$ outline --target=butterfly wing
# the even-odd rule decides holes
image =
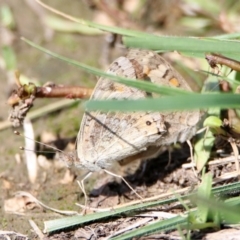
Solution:
[[[77,151],[79,162],[76,163],[77,167],[87,168],[91,171],[96,171],[102,168],[106,168],[114,161],[118,161],[138,153],[147,149],[147,147],[160,140],[165,133],[166,132],[163,117],[159,112],[133,112],[129,113],[115,112],[105,112],[98,111],[94,112],[86,112],[83,117],[80,128],[77,140]],[[147,94],[146,92],[117,83],[105,78],[100,78],[90,99],[133,99],[146,98]],[[134,79],[140,78],[140,71],[137,71],[135,62],[125,57],[120,57],[110,65],[108,72],[109,73]]]
[[[143,75],[147,78],[152,82],[156,84],[166,86],[179,88],[191,91],[190,87],[184,78],[163,58],[153,51],[133,49],[127,54],[127,58],[131,61],[135,61],[138,68],[142,68]],[[158,145],[167,145],[178,142],[184,142],[192,137],[196,132],[197,124],[201,117],[201,113],[198,109],[197,111],[171,112],[163,113],[165,124],[167,129],[167,133],[164,138],[159,139]]]

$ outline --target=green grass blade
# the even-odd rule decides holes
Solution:
[[[44,22],[47,26],[56,31],[67,32],[71,32],[69,33],[75,32],[73,33],[78,33],[86,35],[98,35],[103,34],[103,32],[95,28],[94,28],[79,24],[78,23],[66,20],[64,20],[61,18],[50,15],[45,15],[44,20]]]
[[[90,214],[83,216],[82,215],[69,217],[58,219],[46,221],[44,223],[44,232],[50,232],[82,224],[95,221],[102,219],[121,215],[119,214],[128,213],[134,213],[134,212],[143,210],[147,208],[159,206],[160,205],[169,204],[172,202],[174,202],[178,199],[174,198],[171,198],[171,199],[155,201],[153,202],[144,203],[130,206],[120,208],[105,212],[93,213],[95,214]]]
[[[217,39],[239,39],[240,37],[240,32],[235,33],[226,34],[218,35],[210,38]]]
[[[202,181],[199,187],[198,188],[198,195],[207,199],[209,199],[211,195],[212,189],[212,174],[208,173],[203,176]],[[197,213],[196,213],[199,220],[198,222],[202,223],[206,223],[209,216],[210,208],[210,207],[205,204],[202,204],[200,201],[197,205]]]
[[[172,229],[176,229],[178,225],[183,224],[187,224],[187,217],[177,216],[176,217],[169,219],[161,221],[155,222],[157,223],[150,224],[146,226],[132,231],[128,233],[123,234],[119,236],[111,238],[111,240],[122,240],[133,239],[134,237],[143,236],[151,234],[158,232],[172,230]]]
[[[221,186],[215,187],[214,186],[213,191],[214,195],[220,196],[220,195],[224,196],[224,195],[240,193],[240,182],[236,182],[234,183],[233,183]]]
[[[230,198],[225,200],[224,202],[228,204],[228,206],[239,206],[240,204],[240,197],[238,196],[236,197]]]
[[[224,40],[204,38],[188,37],[163,36],[162,36],[153,36],[148,38],[124,37],[123,40],[125,45],[129,47],[138,48],[157,50],[174,51],[178,51],[182,52],[187,53],[192,56],[196,56],[205,57],[205,53],[210,52],[215,52],[223,54],[230,54],[237,57],[236,59],[240,59],[239,52],[240,54],[240,41],[235,40]]]
[[[174,197],[173,198],[165,200],[161,200],[152,202],[144,203],[136,205],[125,207],[113,210],[108,212],[90,214],[85,216],[78,215],[80,216],[67,217],[59,219],[52,220],[46,221],[44,223],[45,228],[44,229],[45,232],[50,232],[70,227],[77,225],[83,224],[94,221],[115,216],[118,216],[122,214],[131,213],[144,210],[144,209],[172,203],[178,201],[178,198]],[[219,196],[225,196],[223,195],[239,192],[240,186],[240,182],[236,182],[238,183],[232,183],[227,185],[216,187],[212,189],[213,194]],[[181,197],[183,200],[188,199],[188,198],[193,196],[195,194],[193,193]]]
[[[236,224],[240,222],[240,216],[239,212],[240,210],[240,206],[234,206],[230,204],[218,201],[217,201],[214,199],[209,199],[198,196],[195,200],[196,203],[199,204],[206,205],[206,207],[211,208],[212,213],[214,210],[215,214],[220,214],[221,218],[221,221],[226,223],[229,224]]]
[[[187,96],[171,96],[151,99],[129,100],[91,100],[86,102],[86,110],[91,111],[99,110],[106,111],[164,111],[186,110],[201,109],[206,109],[211,107],[228,108],[240,108],[240,94],[219,94],[213,93],[199,94],[195,93]]]
[[[132,87],[135,87],[148,92],[152,92],[165,95],[188,94],[193,94],[192,92],[186,91],[181,89],[162,86],[144,81],[136,81],[136,79],[130,79],[123,77],[118,76],[111,74],[109,74],[96,68],[90,66],[68,58],[52,52],[28,40],[24,38],[22,38],[23,41],[35,48],[51,56],[66,62],[69,64],[76,66],[92,74],[99,76],[105,77],[117,82],[125,84]]]
[[[153,35],[151,34],[145,33],[145,32],[130,30],[124,28],[116,27],[112,27],[100,24],[86,20],[82,19],[79,19],[63,13],[45,4],[38,0],[34,0],[37,2],[42,6],[48,10],[49,10],[54,13],[67,19],[80,24],[84,26],[86,26],[98,29],[104,31],[110,32],[122,35],[130,36],[135,37],[148,37]]]

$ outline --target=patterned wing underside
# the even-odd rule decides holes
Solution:
[[[106,168],[113,161],[117,161],[145,150],[147,146],[148,146],[159,140],[165,132],[165,127],[161,113],[145,113],[147,112],[128,113],[114,112],[104,113],[99,111],[84,114],[79,133],[77,145],[77,152],[80,160],[79,167],[86,167],[90,170],[95,171],[101,168]],[[92,99],[137,99],[146,97],[146,92],[119,84],[104,78],[100,78],[95,88]],[[131,61],[127,58],[121,57],[110,65],[108,72],[115,75],[127,77],[132,79],[136,79],[136,73]]]
[[[146,74],[151,81],[152,82],[157,84],[171,87],[175,87],[191,91],[190,87],[186,81],[166,60],[157,54],[151,51],[143,50],[132,49],[127,55],[128,60],[134,60],[146,70]],[[159,139],[159,142],[156,142],[156,145],[167,145],[178,142],[184,142],[189,139],[195,134],[196,130],[197,124],[201,116],[199,109],[195,111],[173,112],[163,114],[165,123],[168,133],[164,138]]]

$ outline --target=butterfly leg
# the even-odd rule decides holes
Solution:
[[[169,146],[167,147],[168,155],[168,162],[165,168],[166,169],[168,169],[171,163],[172,157],[172,150],[171,146]]]
[[[86,193],[84,185],[84,181],[92,175],[92,172],[89,172],[81,181],[77,181],[79,186],[82,191],[84,195],[85,201],[85,209],[83,210],[83,214],[86,214],[88,199],[88,197]]]
[[[124,183],[138,196],[142,201],[143,199],[130,185],[122,176],[115,174],[105,169],[103,170],[108,174],[121,179],[123,182],[124,180]]]

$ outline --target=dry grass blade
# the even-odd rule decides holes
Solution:
[[[107,239],[111,239],[113,237],[124,233],[129,231],[133,229],[139,228],[141,226],[145,225],[149,222],[153,220],[152,218],[145,218],[143,219],[142,219],[127,227],[122,229],[107,237]]]
[[[36,203],[44,208],[44,209],[53,211],[54,212],[65,215],[74,215],[78,214],[78,212],[72,211],[64,211],[53,208],[50,207],[40,201],[31,194],[27,192],[21,191],[20,191],[16,193],[16,195],[21,196],[25,196],[29,198]]]
[[[123,204],[119,204],[119,205],[109,208],[96,208],[88,207],[86,208],[94,212],[105,212],[124,207],[133,206],[138,204],[150,202],[162,199],[169,197],[174,196],[177,194],[186,194],[192,190],[193,190],[191,187],[187,187],[182,189],[176,190],[172,190],[172,192],[170,193],[166,193],[151,197],[140,200],[131,201],[131,202]],[[78,203],[76,203],[76,205],[84,209],[87,207]]]
[[[34,133],[34,132],[32,124],[29,118],[25,118],[24,123],[23,121],[24,135],[29,137],[27,138],[25,138],[25,148],[26,150],[24,151],[25,153],[26,162],[28,174],[29,179],[31,183],[35,183],[37,177],[38,169],[37,157],[35,153],[35,145],[34,138],[35,140]]]
[[[44,238],[44,234],[42,232],[33,220],[29,220],[29,223],[33,229],[35,233],[36,233],[40,240],[43,240]]]

